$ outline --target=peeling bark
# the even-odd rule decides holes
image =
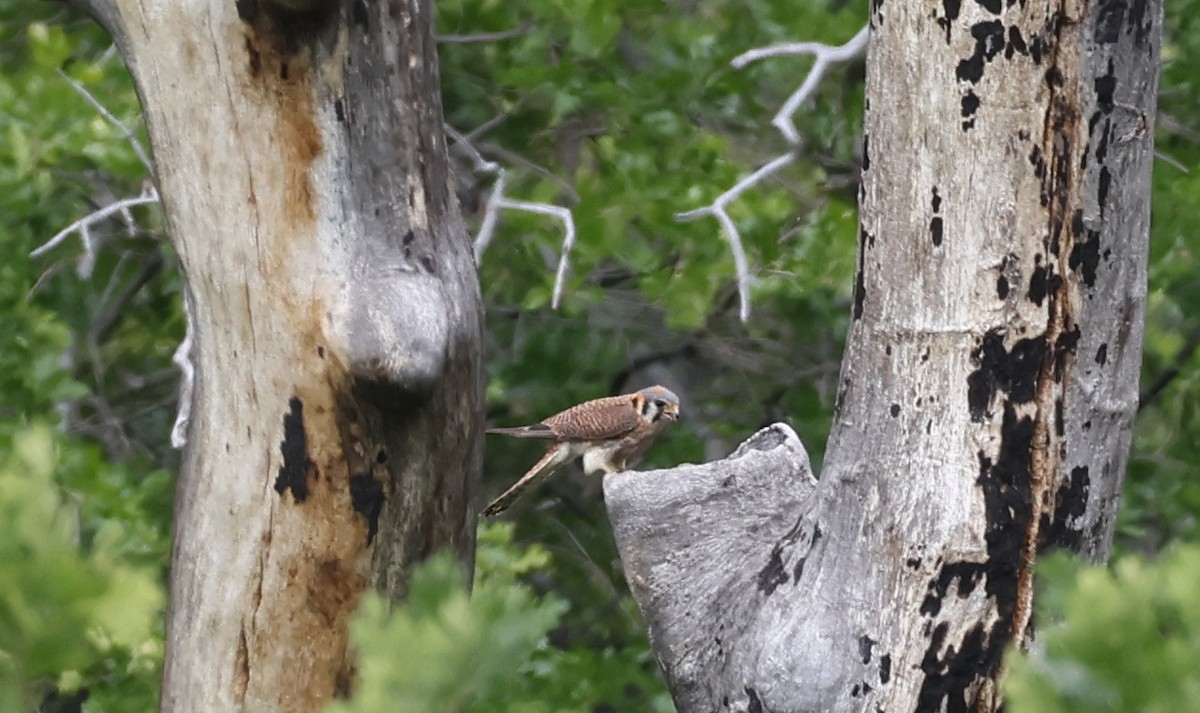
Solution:
[[[680,711],[994,711],[1000,704],[995,683],[1005,647],[1030,636],[1034,563],[1040,551],[1056,546],[1099,560],[1108,556],[1136,406],[1143,320],[1161,8],[1157,2],[1085,3],[1029,0],[1023,3],[874,3],[868,67],[858,267],[838,404],[820,480],[809,497],[795,493],[799,445],[769,451],[762,465],[738,457],[696,468],[607,477],[606,495],[622,559]],[[733,482],[715,504],[711,482]],[[625,486],[651,480],[670,493]]]
[[[403,596],[410,567],[437,548],[453,547],[469,566],[475,541],[470,503],[482,456],[481,304],[470,245],[449,185],[431,7],[421,0],[181,3],[160,0],[96,0],[86,8],[114,34],[141,95],[170,233],[180,259],[195,316],[197,384],[177,496],[162,710],[167,711],[316,710],[350,690],[354,675],[347,649],[347,623],[363,590],[373,585],[393,599]]]

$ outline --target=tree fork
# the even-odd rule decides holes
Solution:
[[[1161,3],[1020,2],[912,3],[873,3],[868,61],[858,266],[838,403],[820,480],[811,484],[804,449],[782,424],[754,437],[732,458],[709,465],[606,476],[605,493],[623,563],[679,711],[995,711],[996,683],[1005,646],[1029,636],[1036,555],[1052,546],[1103,560],[1110,547],[1137,401],[1143,322]]]
[[[469,567],[474,550],[474,517],[470,505],[482,458],[481,304],[471,247],[449,184],[431,6],[423,0],[181,3],[164,0],[78,0],[114,36],[135,80],[146,117],[169,229],[183,269],[195,324],[196,389],[176,504],[162,710],[169,711],[258,710],[315,711],[353,685],[346,626],[362,592],[372,584],[394,600],[403,596],[411,566],[437,548],[453,547]]]

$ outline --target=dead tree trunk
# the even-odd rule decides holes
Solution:
[[[347,648],[347,622],[361,593],[373,584],[395,599],[403,594],[409,567],[436,548],[453,547],[469,563],[474,545],[473,487],[482,464],[481,304],[471,250],[449,183],[430,4],[421,0],[315,2],[79,0],[112,32],[135,79],[149,128],[169,229],[183,269],[194,323],[196,383],[187,447],[177,492],[162,710],[175,712],[257,710],[313,711],[349,690],[353,675]]]
[[[1034,559],[1047,547],[1061,547],[1100,560],[1108,554],[1136,406],[1144,307],[1154,115],[1161,22],[1160,3],[997,2],[874,3],[868,67],[858,272],[837,410],[820,481],[812,482],[803,448],[784,425],[765,431],[727,461],[667,471],[608,475],[605,494],[625,568],[681,713],[718,711],[993,711],[999,703],[995,682],[1005,647],[1030,635]]]

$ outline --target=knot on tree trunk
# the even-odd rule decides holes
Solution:
[[[756,622],[761,603],[777,585],[776,566],[783,567],[776,545],[792,533],[816,486],[806,449],[790,426],[778,422],[755,433],[724,460],[655,471],[614,473],[604,478],[605,500],[627,580],[647,625],[653,648],[680,712],[763,709],[754,687],[755,634],[762,622]]]

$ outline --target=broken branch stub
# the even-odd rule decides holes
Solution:
[[[604,478],[605,500],[626,577],[648,627],[653,650],[667,678],[680,713],[713,710],[718,703],[734,710],[752,709],[757,694],[742,683],[758,678],[750,669],[760,666],[756,652],[776,625],[764,600],[779,583],[776,571],[784,565],[778,543],[806,537],[794,532],[817,487],[807,453],[793,429],[779,422],[757,432],[726,459],[702,465],[685,465],[667,470],[613,473]]]

